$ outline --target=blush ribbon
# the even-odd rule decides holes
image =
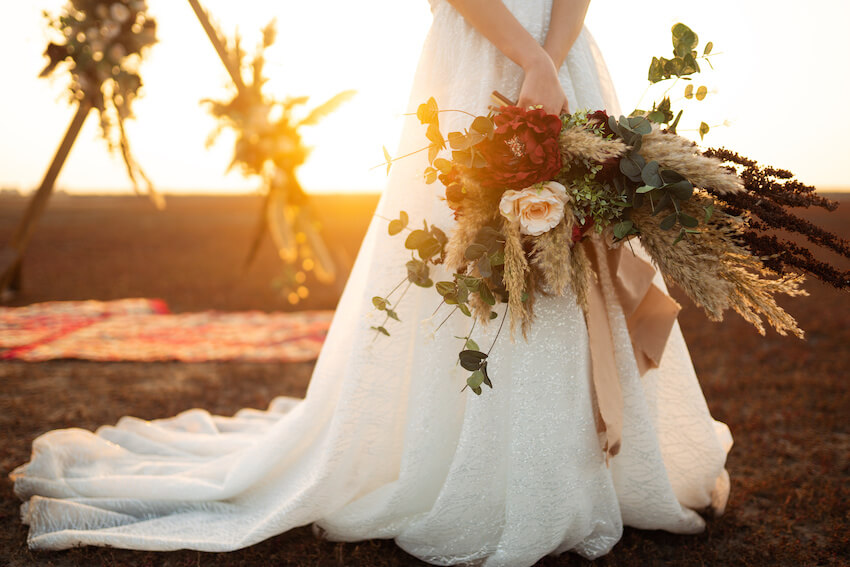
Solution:
[[[623,398],[615,356],[615,349],[605,291],[602,284],[602,278],[610,278],[615,294],[624,314],[637,366],[641,375],[658,366],[671,331],[681,308],[678,303],[653,283],[656,268],[627,249],[626,242],[614,248],[596,236],[585,239],[582,244],[597,277],[589,285],[587,310],[585,314],[589,338],[593,383],[598,409],[598,429],[604,436],[603,450],[607,461],[620,451],[623,423]]]

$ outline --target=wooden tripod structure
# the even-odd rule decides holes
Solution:
[[[12,297],[21,290],[22,263],[24,254],[34,233],[36,225],[43,213],[52,194],[56,180],[81,129],[86,118],[93,107],[90,99],[86,98],[80,102],[76,112],[51,162],[39,187],[30,199],[22,218],[8,242],[0,250],[0,300]]]

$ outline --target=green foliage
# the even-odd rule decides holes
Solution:
[[[492,384],[487,371],[487,361],[488,355],[476,349],[464,349],[459,354],[459,363],[464,369],[473,372],[468,378],[464,388],[469,387],[477,396],[482,394],[482,385],[486,385],[492,389]]]
[[[400,211],[398,219],[391,220],[388,226],[388,232],[391,237],[403,231],[407,227],[409,220],[408,214],[404,211]]]
[[[703,60],[711,65],[709,57],[713,49],[713,42],[708,42],[705,46],[701,55],[697,51],[699,40],[698,35],[685,24],[677,23],[671,29],[673,52],[673,58],[657,57],[652,58],[647,75],[650,84],[654,84],[671,79],[691,81],[693,75],[700,72],[699,60]],[[666,90],[660,103],[653,103],[651,111],[635,110],[632,114],[646,115],[649,120],[658,124],[665,124],[671,132],[675,133],[682,115],[682,111],[674,112],[668,92],[675,86],[675,82]],[[683,95],[685,99],[703,101],[709,92],[706,86],[695,87],[691,82],[684,87]]]

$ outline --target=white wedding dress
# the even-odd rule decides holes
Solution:
[[[587,332],[583,315],[572,297],[541,297],[527,343],[502,333],[492,351],[489,368],[494,385],[480,396],[460,391],[468,374],[455,363],[471,320],[458,314],[436,333],[428,319],[439,302],[435,291],[412,286],[397,309],[401,322],[389,322],[390,338],[368,329],[377,322],[370,297],[385,294],[404,277],[408,256],[399,237],[387,236],[385,219],[374,218],[344,292],[304,401],[278,397],[266,411],[246,409],[231,417],[217,417],[199,409],[151,422],[127,417],[94,433],[78,429],[50,431],[34,441],[32,461],[12,473],[33,548],[58,549],[81,545],[106,545],[131,549],[225,551],[245,547],[295,527],[315,522],[326,537],[337,540],[392,538],[406,551],[433,564],[531,565],[547,554],[572,550],[592,559],[608,552],[620,538],[623,525],[681,533],[701,532],[705,522],[695,510],[724,507],[729,485],[724,463],[732,441],[727,428],[710,416],[679,329],[675,325],[659,369],[639,376],[623,315],[612,298],[610,274],[599,274],[608,300],[624,402],[622,451],[606,467],[595,427]],[[520,69],[471,28],[447,2],[432,0],[433,22],[415,80],[409,109],[433,95],[442,107],[485,113],[493,89],[515,98],[522,78]],[[426,218],[449,231],[453,222],[438,185],[422,184],[423,161],[415,157],[396,163],[378,207],[379,216],[392,217],[406,209],[414,226]],[[559,73],[572,108],[616,110],[614,96],[591,38],[583,31]],[[552,0],[506,0],[506,5],[539,42],[545,37]],[[424,129],[412,116],[405,125],[402,151],[422,146]],[[442,114],[444,133],[465,123],[466,116]],[[496,324],[473,335],[485,349],[495,336]]]

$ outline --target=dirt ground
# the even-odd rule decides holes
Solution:
[[[729,425],[736,440],[727,464],[732,480],[732,494],[725,516],[709,520],[706,532],[691,537],[630,529],[609,555],[593,563],[569,554],[540,561],[542,566],[738,566],[810,566],[850,564],[850,387],[847,382],[850,371],[850,296],[815,282],[806,285],[812,296],[783,302],[807,332],[806,342],[769,333],[764,338],[733,314],[720,324],[711,323],[680,294],[674,293],[684,306],[680,321],[712,414]],[[196,406],[227,415],[245,406],[264,408],[275,395],[303,395],[313,364],[179,363],[99,363],[79,361],[36,363],[0,362],[0,564],[15,566],[248,566],[252,565],[379,566],[422,565],[387,540],[340,544],[315,539],[308,527],[294,530],[247,549],[221,555],[194,552],[150,553],[103,548],[85,548],[51,553],[29,551],[8,472],[28,459],[32,439],[50,429],[73,426],[91,429],[129,414],[149,419],[171,415]],[[51,300],[160,297],[176,311],[212,309],[290,309],[273,286],[279,272],[274,252],[267,242],[256,264],[246,272],[241,268],[255,219],[258,197],[171,197],[164,212],[155,212],[145,200],[131,197],[57,197],[51,203],[29,252],[24,273],[25,292],[14,304]],[[344,272],[349,268],[377,199],[373,195],[320,198],[328,238],[335,243]],[[8,237],[24,204],[22,198],[0,197],[0,242]],[[816,221],[850,238],[850,195],[835,214],[813,213]],[[310,297],[296,308],[334,308],[341,287],[313,287]]]

